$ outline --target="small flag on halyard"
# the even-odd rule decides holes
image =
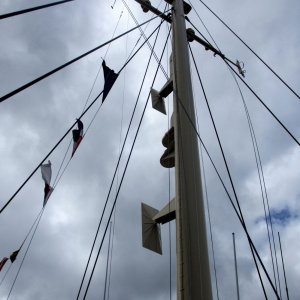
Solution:
[[[1,260],[0,265],[0,271],[1,271],[8,259],[9,258],[5,257]]]
[[[104,75],[104,85],[102,103],[103,103],[113,85],[117,78],[119,74],[116,74],[113,70],[106,66],[106,64],[104,60],[103,60],[102,64]]]
[[[15,261],[20,250],[21,249],[14,251],[10,256],[11,263],[13,263]]]
[[[83,127],[84,127],[82,122],[80,121],[82,120],[77,119],[77,125],[78,129],[74,129],[72,132],[73,136],[73,148],[72,155],[71,154],[72,158],[74,154],[77,149],[83,138]]]
[[[50,159],[47,164],[43,164],[41,167],[41,169],[42,177],[45,183],[44,192],[44,201],[43,206],[45,206],[53,190],[53,189],[50,185],[52,174],[51,164]]]

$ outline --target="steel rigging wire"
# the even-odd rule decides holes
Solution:
[[[146,21],[139,25],[134,27],[127,31],[108,41],[86,52],[62,65],[33,80],[21,86],[1,97],[0,98],[0,102],[2,102],[17,94],[26,89],[32,86],[42,80],[50,76],[68,66],[88,55],[96,51],[114,41],[133,31],[146,24],[159,17],[159,15],[156,16]],[[165,13],[161,13],[162,16]]]
[[[196,64],[195,60],[191,47],[189,47],[198,76],[204,96],[210,116],[218,142],[220,148],[227,172],[229,178],[236,202],[240,215],[242,221],[245,226],[247,228],[243,215],[237,195],[233,182],[233,181],[229,168],[227,161],[217,129],[215,123],[206,94],[199,72],[198,68]],[[268,298],[267,297],[263,282],[260,273],[252,246],[251,245],[250,240],[249,242],[250,246],[253,257],[257,270],[263,290],[266,299]],[[266,276],[267,276],[272,287],[278,299],[280,299],[277,293],[277,291],[273,284],[273,283],[267,272],[266,271]]]
[[[73,1],[75,0],[63,0],[65,1],[60,1],[47,4],[22,10],[0,15],[0,20],[7,18],[12,17],[23,14],[38,10],[62,4]]]

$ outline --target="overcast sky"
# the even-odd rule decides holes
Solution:
[[[150,53],[146,46],[122,72],[49,200],[10,297],[14,300],[76,299],[77,294],[99,219],[104,205],[122,144]],[[174,170],[170,172],[159,164],[159,159],[164,150],[161,140],[168,127],[169,118],[152,109],[149,103],[118,199],[115,213],[109,299],[170,299],[170,275],[172,299],[176,299],[176,267],[175,222],[162,226],[163,256],[142,248],[140,203],[144,202],[158,209],[162,208],[175,195]],[[104,57],[108,66],[117,72],[121,69],[140,36],[139,30],[90,55],[1,103],[0,118],[0,206],[2,207],[81,113]],[[4,95],[69,60],[109,40],[116,29],[116,35],[136,26],[120,0],[111,8],[113,1],[77,1],[0,21],[0,96]],[[223,61],[193,41],[192,46],[220,136],[249,231],[271,277],[273,277],[271,260],[258,175],[245,112],[237,86]],[[300,149],[251,93],[241,84],[252,121],[260,151],[270,207],[273,217],[283,299],[286,299],[282,268],[278,245],[277,232],[281,234],[290,299],[300,299],[299,285],[300,271],[300,198],[299,175]],[[213,0],[206,3],[299,93],[300,7],[297,0],[286,2],[278,0],[255,1]],[[246,300],[264,298],[246,238],[223,189],[206,155],[203,154],[211,219],[220,299],[236,299],[232,238],[232,232],[236,233],[236,242],[241,299]],[[194,7],[225,55],[233,61],[239,59],[245,63],[246,80],[291,132],[300,140],[299,100],[197,0],[193,0]],[[39,169],[0,216],[0,259],[18,249],[42,207],[44,185]],[[198,120],[201,135],[231,194],[228,178],[194,67],[191,67]],[[120,181],[157,65],[153,59],[140,99],[118,175]],[[108,240],[106,236],[87,299],[103,299]],[[0,300],[6,299],[26,250],[28,238],[0,287]],[[50,157],[54,181],[71,139],[70,134]],[[17,1],[1,0],[0,14],[6,13],[42,4],[41,1]],[[140,23],[150,18],[151,14],[144,14],[139,5],[132,0],[126,1]],[[168,32],[168,26],[163,23],[155,51],[159,57]],[[97,246],[100,242],[117,188],[116,182],[113,187]],[[192,23],[210,40],[205,29],[194,10],[188,15]],[[103,90],[103,76],[101,68],[89,102]],[[98,101],[82,119],[86,131],[99,106]],[[209,243],[214,299],[217,299],[211,247]],[[166,80],[160,71],[153,87],[159,90]],[[161,64],[167,69],[171,46],[170,41]],[[160,22],[156,20],[144,28],[147,36]],[[268,299],[276,298],[264,276]],[[164,10],[163,1],[153,0],[152,5]],[[0,281],[10,265],[9,261],[0,273]],[[172,97],[165,102],[172,113]]]

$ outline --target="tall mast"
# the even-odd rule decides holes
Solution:
[[[212,300],[211,280],[206,232],[205,216],[198,144],[192,88],[189,59],[187,35],[185,24],[185,8],[187,14],[191,7],[182,0],[164,0],[173,6],[172,13],[172,18],[163,14],[152,6],[149,0],[134,0],[141,4],[144,12],[151,11],[172,24],[172,62],[170,78],[159,92],[151,88],[152,106],[162,113],[166,113],[163,99],[173,91],[174,107],[172,126],[174,126],[174,136],[172,128],[167,132],[162,141],[163,145],[167,148],[161,159],[161,164],[168,169],[175,166],[176,184],[176,197],[160,211],[142,203],[142,218],[143,246],[157,253],[162,254],[159,224],[163,224],[172,220],[176,217],[177,272],[177,300]],[[198,38],[200,42],[207,49],[218,51]],[[195,35],[189,31],[190,38],[197,39]],[[174,161],[174,151],[175,153],[175,164]]]
[[[211,282],[208,251],[206,233],[205,216],[203,196],[197,135],[195,131],[196,126],[190,69],[187,37],[184,14],[183,4],[183,0],[174,0],[172,4],[173,6],[172,18],[173,38],[173,46],[174,102],[175,151],[176,189],[176,219],[177,241],[177,300],[212,300]]]

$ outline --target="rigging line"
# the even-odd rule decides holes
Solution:
[[[129,61],[128,59],[118,73],[122,73],[121,72],[126,66],[134,57],[145,44],[151,37],[159,27],[161,24],[151,33],[151,34],[147,39],[135,52],[130,58]],[[93,117],[88,126],[84,135],[84,137],[87,133],[90,127],[94,121],[99,111],[102,106],[103,103],[101,103],[99,107]],[[65,167],[58,180],[56,184],[56,186],[61,179],[69,164],[72,158],[73,157],[71,157]]]
[[[217,14],[213,12],[213,10],[208,7],[202,0],[198,0],[220,21],[233,35],[234,35],[253,53],[274,75],[293,93],[299,100],[300,98],[300,96],[283,80],[267,63],[247,44],[221,19]]]
[[[275,244],[273,226],[271,217],[267,191],[264,176],[263,168],[260,153],[256,136],[252,122],[246,102],[243,94],[239,84],[236,78],[234,73],[229,69],[230,72],[234,80],[237,85],[244,107],[246,114],[247,119],[253,147],[255,156],[259,179],[261,191],[263,203],[265,218],[267,229],[270,248],[272,264],[276,289],[277,289],[277,282],[274,263],[274,256],[275,254],[275,261],[277,269],[278,280],[280,295],[281,297],[281,291],[279,275],[278,266],[277,256]],[[270,232],[269,225],[271,228],[271,233],[273,241],[274,254],[271,245]],[[266,206],[265,202],[267,203],[268,217],[266,211]],[[269,218],[270,225],[267,223]]]
[[[124,140],[120,154],[118,160],[113,176],[109,190],[100,219],[96,232],[89,256],[84,273],[82,278],[77,296],[76,300],[78,300],[81,292],[82,287],[87,271],[88,267],[96,241],[100,228],[104,214],[112,188],[114,180],[117,174],[117,172],[125,146],[129,133],[133,119],[137,106],[138,102],[146,76],[150,63],[152,56],[152,51],[146,68],[146,69],[142,82],[138,95],[128,127]],[[154,43],[154,47],[155,46],[157,39],[159,31],[158,32]],[[160,24],[157,28],[156,28],[154,32],[159,28],[162,23],[162,20]],[[144,42],[142,46],[146,43]]]
[[[98,71],[94,80],[91,88],[85,103],[82,112],[83,112],[90,98],[91,94],[93,90],[99,75],[101,69],[101,65],[100,64]],[[58,177],[63,164],[72,142],[72,139],[71,139],[67,149],[64,156],[61,164],[58,171],[53,185],[56,186],[56,184],[55,184]],[[117,23],[113,32],[112,37],[113,38],[115,34],[117,28],[121,18],[123,11],[122,11],[120,15]],[[72,157],[71,157],[68,162],[64,168],[62,173],[59,178],[57,183],[59,182],[69,164]],[[87,131],[95,118],[101,106],[100,104],[100,106],[89,125]],[[108,46],[108,47],[104,56],[104,60],[105,59],[109,49],[111,42]]]
[[[8,93],[0,98],[0,102],[2,102],[15,95],[28,88],[42,80],[57,72],[70,65],[88,55],[116,40],[144,25],[159,17],[159,15],[156,16],[146,21],[139,25],[134,27],[127,31],[108,41],[88,51],[56,68],[33,80],[27,83]]]
[[[141,39],[142,35],[142,33],[141,33],[134,46],[129,55],[129,58],[133,52],[135,48],[138,44]],[[148,26],[150,23],[146,24],[144,32],[147,30]],[[158,8],[163,0],[161,0],[159,4],[156,8],[158,9]],[[154,14],[155,13],[152,13],[152,17]]]
[[[1,278],[0,286],[1,288],[1,286],[4,281],[12,266],[12,265],[11,263],[8,269],[7,269],[2,279]]]
[[[43,207],[41,212],[37,223],[35,228],[28,245],[26,249],[25,253],[23,257],[20,265],[10,290],[8,296],[7,295],[7,300],[8,300],[12,292],[21,269],[23,265],[25,259],[27,255],[29,249],[31,245],[33,239],[35,235],[37,229],[41,220],[44,211],[44,207]]]
[[[224,61],[237,76],[247,87],[252,93],[261,103],[267,110],[275,119],[283,128],[290,137],[300,146],[300,144],[299,142],[294,136],[287,128],[277,117],[270,109],[262,100],[254,91],[246,82],[243,78],[241,78],[237,72],[230,66],[226,60],[224,60]]]
[[[117,193],[115,197],[107,223],[103,235],[97,255],[94,264],[86,289],[83,300],[85,300],[91,281],[100,253],[106,233],[108,228],[109,222],[111,218],[117,200],[127,169],[130,160],[135,144],[143,119],[149,100],[150,96],[150,91],[148,94],[147,100],[144,107],[138,126],[130,151],[124,170],[122,176],[118,189]],[[155,81],[163,55],[168,41],[171,30],[169,32],[164,46],[162,52],[153,80],[151,85],[152,87]]]
[[[205,192],[206,203],[208,215],[209,224],[209,228],[211,244],[212,248],[213,264],[215,279],[216,288],[217,298],[219,300],[219,296],[218,281],[216,266],[215,254],[213,238],[212,227],[211,220],[210,207],[208,199],[208,194],[206,177],[204,163],[202,147],[201,143],[200,145],[200,153],[202,165],[203,177]],[[197,115],[197,126],[198,132],[200,132],[199,130],[198,117]]]
[[[38,10],[46,8],[57,5],[62,4],[73,1],[75,0],[63,0],[65,1],[60,1],[47,4],[39,6],[26,9],[20,10],[21,11],[16,11],[14,12],[1,15],[0,16],[0,20],[7,18],[12,17],[23,14]]]
[[[75,121],[62,137],[60,139],[50,151],[43,159],[39,164],[31,173],[27,178],[21,185],[17,190],[11,197],[3,207],[1,208],[0,213],[1,214],[10,203],[25,185],[31,178],[40,167],[43,163],[53,152],[59,145],[69,133],[72,129],[77,123],[77,121]],[[80,120],[93,105],[98,99],[101,96],[103,92],[102,90],[91,103],[84,111],[79,117]]]
[[[284,275],[285,283],[287,298],[289,300],[289,296],[287,282],[285,269],[283,257],[281,242],[280,235],[278,231],[278,237],[280,248],[282,263]]]
[[[108,247],[107,256],[106,269],[105,276],[104,291],[103,300],[107,299],[106,298],[107,283],[108,273],[109,264],[110,252],[111,235],[112,226],[112,222],[110,222],[109,231],[109,236]]]
[[[56,182],[58,178],[60,172],[66,158],[67,154],[72,142],[72,139],[71,139],[68,145],[67,149],[65,153],[62,161],[60,165],[59,169],[55,178],[53,182],[53,188],[55,187],[57,183]]]
[[[263,182],[264,190],[266,197],[269,216],[270,220],[272,236],[273,240],[273,245],[275,254],[277,269],[277,274],[279,274],[278,269],[277,256],[274,237],[273,227],[270,212],[268,197],[263,171],[258,145],[256,138],[256,137],[250,116],[248,110],[244,97],[238,82],[236,78],[230,69],[228,68],[236,83],[240,93],[244,106],[246,113],[253,145],[256,161],[257,164],[257,156],[258,158],[259,164]],[[269,241],[271,254],[273,271],[274,275],[276,290],[277,288],[277,283],[275,273],[273,254],[270,240],[269,229],[267,221],[267,217],[266,217],[266,221]],[[197,15],[207,32],[217,48],[221,53],[221,51],[218,45],[208,29],[195,9],[194,9]],[[261,181],[260,172],[258,171],[263,200],[264,208],[264,212],[265,210],[264,195],[262,189],[262,185]],[[197,31],[199,32],[195,26],[188,20]],[[280,290],[280,297],[281,295],[281,288]],[[192,6],[193,7],[192,3],[190,3]],[[255,148],[256,146],[256,150],[255,152]],[[258,166],[257,167],[259,170]],[[279,282],[279,277],[278,280]],[[266,215],[266,211],[265,214]]]
[[[227,172],[231,185],[235,198],[238,209],[240,214],[241,220],[242,220],[245,227],[247,227],[244,219],[240,204],[237,195],[229,169],[225,155],[219,136],[214,120],[212,114],[208,101],[204,88],[199,72],[198,68],[196,64],[194,56],[191,48],[189,44],[189,47],[193,60],[198,76],[204,96],[209,112],[213,125],[214,129],[218,142],[220,148]],[[256,267],[260,280],[263,290],[266,299],[268,298],[267,297],[262,279],[260,273],[252,247],[250,242],[249,240],[249,244],[251,251]],[[266,274],[274,291],[276,296],[280,299],[274,286],[266,270]],[[264,269],[265,271],[265,269],[264,265],[262,265]]]
[[[170,300],[172,300],[172,248],[171,246],[172,244],[171,227],[171,223],[169,220],[168,224],[169,246],[169,294]],[[169,209],[169,213],[170,215],[171,189],[171,171],[169,167],[168,169],[168,189]],[[171,119],[170,114],[170,106],[169,95],[168,95],[166,100],[168,104],[167,113],[167,124],[168,132],[170,129],[170,123]],[[168,43],[166,48],[167,64],[167,69],[170,69],[169,60],[169,46]],[[168,23],[166,23],[166,32],[168,32],[169,26],[168,28]]]
[[[139,24],[137,20],[132,12],[130,8],[125,1],[126,0],[122,0],[123,3],[129,13],[137,26]],[[140,25],[139,28],[139,29],[141,33],[144,38],[145,39],[146,39],[146,35]],[[158,64],[159,60],[159,59],[155,52],[153,52],[154,57]],[[154,51],[150,48],[152,47],[150,43],[148,41],[147,44],[151,51]],[[160,69],[161,67],[162,72],[165,72],[165,74],[163,75],[167,76],[167,74],[161,65]],[[171,10],[170,8],[169,10],[165,10],[161,15],[163,15],[167,12]]]
[[[112,38],[113,38],[115,34],[120,21],[123,14],[123,10],[122,10],[119,17],[118,21],[115,28],[113,32]],[[108,52],[110,48],[111,43],[110,42],[105,53],[104,58],[105,59]]]
[[[31,232],[33,228],[40,216],[40,213],[41,215],[43,208],[38,214],[34,222],[30,228],[26,236],[21,244],[20,248],[19,246],[19,251],[20,251],[24,244]],[[11,269],[12,264],[10,264],[10,266],[7,270],[5,274],[0,283],[0,287],[1,285],[10,269]]]
[[[116,215],[117,207],[115,207],[114,212],[112,223],[112,227],[111,248],[109,249],[110,253],[110,259],[108,269],[109,267],[108,271],[107,294],[107,299],[109,299],[110,286],[111,280],[112,267],[114,238],[116,223]],[[123,78],[122,98],[121,115],[120,129],[119,142],[119,154],[120,156],[122,141],[123,128],[124,114],[125,92],[126,80],[126,74],[127,70],[126,68],[124,69]],[[127,57],[128,51],[128,36],[126,36],[125,49],[125,57]],[[117,172],[116,179],[116,193],[117,191],[117,187],[119,183],[119,167]],[[127,14],[127,28],[126,26],[127,30],[129,26],[129,17]],[[104,295],[104,300],[106,299]]]

